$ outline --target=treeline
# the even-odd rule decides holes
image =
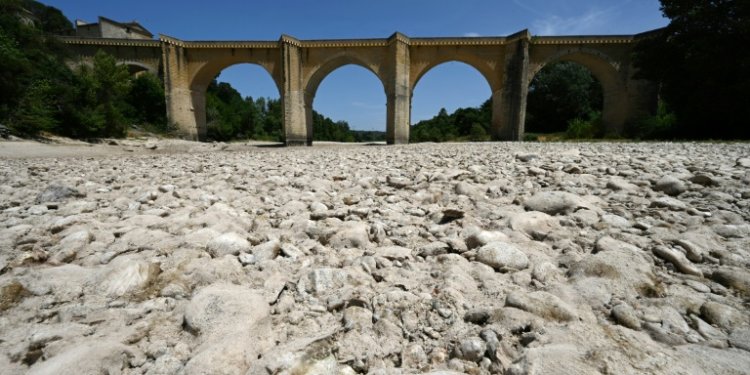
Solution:
[[[489,133],[492,111],[490,99],[477,108],[461,108],[450,114],[449,115],[443,107],[436,116],[431,119],[421,121],[413,125],[411,129],[410,138],[410,142],[434,142],[457,141],[485,141],[490,139]]]
[[[242,98],[241,94],[228,83],[214,81],[208,86],[206,98],[207,136],[212,140],[225,141],[243,139],[278,141],[283,141],[282,126],[282,107],[279,99],[263,98],[254,99],[250,97]],[[352,131],[346,121],[335,121],[313,110],[313,137],[315,141],[359,142],[384,141],[386,136],[383,132],[371,131]]]
[[[46,131],[77,138],[106,137],[125,137],[129,123],[138,123],[165,130],[166,124],[163,88],[158,78],[145,74],[133,79],[125,66],[118,65],[112,57],[102,53],[97,54],[91,65],[84,65],[74,71],[65,64],[66,52],[64,46],[51,35],[72,31],[72,25],[59,10],[34,1],[20,0],[0,0],[0,121],[18,135],[33,136],[42,131]]]

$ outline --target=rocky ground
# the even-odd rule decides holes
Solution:
[[[100,146],[114,151],[79,156],[34,158],[5,156],[0,161],[0,374],[457,374],[750,374],[750,144],[550,144],[522,143],[290,148],[206,145],[171,150],[159,141]],[[0,149],[18,146],[5,141]]]

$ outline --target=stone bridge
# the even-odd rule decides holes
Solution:
[[[573,61],[587,67],[603,87],[603,121],[608,133],[619,134],[626,124],[652,112],[656,105],[655,86],[649,82],[635,79],[631,56],[635,42],[647,34],[631,35],[532,37],[527,30],[505,37],[431,38],[413,38],[397,33],[386,39],[328,40],[300,40],[284,35],[277,41],[185,41],[162,35],[159,40],[112,39],[69,37],[62,38],[77,57],[71,64],[87,63],[100,48],[113,55],[122,63],[130,66],[132,71],[145,70],[162,74],[165,86],[168,117],[186,137],[201,140],[205,138],[206,130],[205,94],[209,83],[224,69],[234,64],[247,63],[260,65],[270,74],[278,88],[283,108],[283,131],[287,145],[312,144],[312,106],[318,87],[328,74],[345,65],[352,64],[362,66],[376,75],[382,83],[387,99],[386,131],[388,144],[408,143],[412,93],[419,80],[432,68],[445,62],[458,61],[474,67],[486,80],[492,92],[492,113],[491,134],[495,140],[519,140],[523,138],[527,91],[533,76],[546,65],[558,61]]]

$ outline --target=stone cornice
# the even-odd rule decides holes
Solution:
[[[164,43],[173,45],[184,48],[279,48],[279,42],[271,41],[184,41],[165,35],[160,35],[160,41]]]
[[[351,40],[344,39],[340,40],[310,40],[301,42],[303,48],[329,48],[333,47],[342,48],[369,47],[383,47],[388,45],[389,41],[386,39],[363,39]]]
[[[408,45],[410,45],[411,41],[409,37],[406,36],[406,35],[399,32],[395,32],[395,33],[391,35],[388,39],[388,43],[390,44],[397,43],[402,43]]]
[[[444,37],[446,38],[411,38],[411,46],[482,46],[495,45],[500,46],[506,44],[507,40],[505,37],[460,37],[450,38]]]
[[[603,36],[536,36],[531,39],[531,44],[544,45],[555,45],[578,44],[628,44],[634,42],[634,35],[605,35]]]
[[[58,36],[59,40],[66,44],[85,45],[108,46],[121,46],[144,47],[160,47],[162,42],[158,40],[138,39],[123,39],[101,38],[88,38],[80,37]]]
[[[288,44],[297,47],[301,47],[302,45],[301,41],[296,38],[293,37],[285,34],[283,34],[280,38],[279,42],[283,44]]]
[[[60,40],[67,44],[108,46],[159,47],[163,44],[167,44],[185,48],[205,48],[209,49],[230,48],[246,49],[259,48],[279,48],[281,44],[287,44],[302,48],[347,48],[370,47],[386,47],[396,41],[411,46],[501,46],[521,40],[528,40],[535,45],[627,44],[635,42],[636,35],[606,35],[584,36],[538,36],[532,37],[526,29],[517,33],[504,37],[449,37],[427,38],[410,38],[403,34],[397,32],[387,39],[350,39],[328,40],[300,40],[287,35],[282,35],[278,41],[185,41],[161,34],[157,40],[91,38],[60,36]]]

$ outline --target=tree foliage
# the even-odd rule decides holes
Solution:
[[[449,115],[443,107],[436,116],[428,120],[421,121],[412,126],[410,134],[410,142],[434,142],[457,141],[484,141],[489,140],[491,117],[492,117],[491,100],[487,100],[479,108],[460,108]]]
[[[127,67],[123,65],[118,65],[113,56],[100,51],[95,56],[91,67],[85,64],[81,66],[76,79],[77,87],[76,106],[73,110],[76,118],[82,126],[75,129],[79,132],[73,135],[80,137],[123,137],[127,134],[128,120],[125,115],[127,111],[127,96],[130,91],[131,80]]]
[[[670,137],[685,138],[750,138],[750,108],[747,104],[747,95],[750,90],[750,51],[747,47],[750,43],[750,3],[746,0],[661,0],[661,10],[671,23],[663,30],[650,38],[644,38],[637,47],[636,62],[641,77],[659,82],[661,97],[675,113],[676,126],[671,129]]]
[[[133,79],[131,85],[127,98],[128,111],[127,115],[131,122],[142,125],[148,129],[158,132],[166,132],[169,130],[167,126],[166,109],[164,86],[160,79],[155,75],[147,72],[143,72]]]
[[[30,0],[0,0],[0,122],[7,123],[16,134],[32,137],[42,131],[52,132],[75,137],[124,137],[131,123],[148,123],[159,129],[166,129],[164,92],[160,80],[152,75],[143,75],[133,79],[125,66],[119,65],[112,56],[99,51],[90,64],[85,64],[75,73],[65,64],[66,54],[64,47],[51,33],[64,34],[72,31],[72,25],[58,9]]]
[[[242,98],[241,94],[228,83],[214,81],[208,86],[206,98],[207,134],[209,139],[224,141],[239,139],[246,139],[279,141],[283,140],[282,127],[282,107],[279,99],[263,98],[253,99],[252,97]],[[344,121],[335,121],[313,110],[313,139],[317,141],[358,142],[376,141],[384,139],[383,132],[355,132],[351,130],[348,123]]]
[[[335,121],[313,110],[313,140],[344,142],[354,142],[355,140],[354,134],[350,131],[349,124],[345,121]]]
[[[530,84],[527,100],[526,122],[525,131],[537,133],[565,132],[571,120],[590,117],[593,112],[601,111],[603,100],[602,88],[600,84],[587,68],[579,64],[572,62],[563,61],[548,65],[538,72]]]
[[[210,139],[225,141],[236,139],[250,139],[280,141],[282,137],[281,131],[282,127],[282,112],[280,100],[260,98],[254,100],[252,97],[242,98],[241,94],[228,83],[213,81],[207,88],[206,99],[207,134]]]

